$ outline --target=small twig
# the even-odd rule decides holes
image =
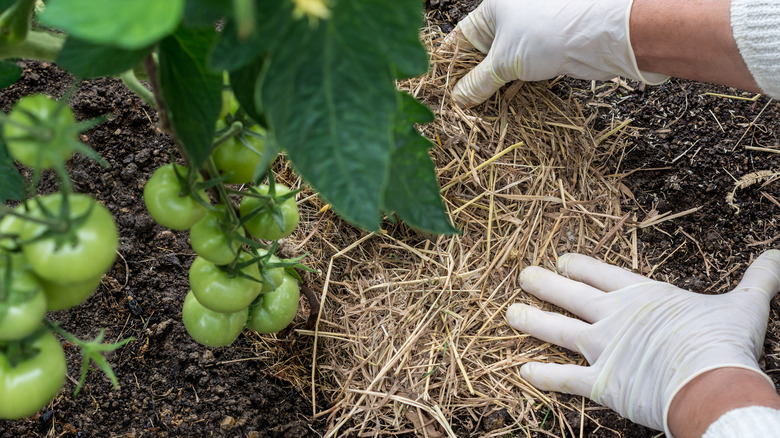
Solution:
[[[301,284],[300,289],[303,293],[309,303],[310,310],[309,311],[309,315],[306,323],[304,327],[305,330],[313,330],[315,326],[318,319],[318,311],[320,306],[319,301],[314,291],[305,284]]]

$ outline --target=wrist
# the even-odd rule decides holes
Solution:
[[[780,410],[780,397],[773,386],[767,380],[766,376],[754,370],[743,368],[725,367],[708,371],[691,380],[674,395],[670,404],[667,418],[668,429],[675,438],[700,437],[705,433],[708,427],[722,415],[731,410],[751,406],[764,406]]]
[[[730,10],[731,0],[697,0],[691,1],[669,0],[634,0],[630,13],[629,24],[630,39],[637,65],[641,71],[665,74],[676,77],[725,85],[751,91],[760,92],[740,53],[732,33]]]

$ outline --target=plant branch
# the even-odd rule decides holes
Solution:
[[[136,76],[134,70],[129,70],[119,75],[121,79],[126,86],[137,95],[153,108],[157,109],[157,104],[153,93],[140,82]]]
[[[33,59],[51,62],[55,61],[65,42],[65,36],[63,35],[45,31],[30,31],[25,40],[17,44],[4,46],[0,47],[0,60],[13,59]]]

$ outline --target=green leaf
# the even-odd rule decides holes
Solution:
[[[160,43],[159,56],[159,75],[163,99],[167,107],[173,128],[191,162],[192,167],[200,168],[210,154],[216,120],[222,107],[222,97],[223,77],[221,72],[210,70],[206,64],[210,48],[216,37],[216,31],[212,29],[193,30],[182,28]]]
[[[17,0],[0,0],[0,11],[4,11],[16,3]]]
[[[263,110],[255,105],[255,101],[259,99],[259,94],[260,88],[256,86],[264,64],[264,59],[260,58],[247,65],[232,71],[229,76],[229,81],[235,97],[248,116],[263,127],[267,127]]]
[[[0,136],[0,202],[4,203],[10,200],[20,200],[25,198],[25,189],[24,180],[14,165],[13,160],[8,152],[2,136]]]
[[[44,11],[40,14],[39,19],[42,24],[61,29],[76,37],[93,43],[111,45],[131,50],[142,49],[158,41],[175,30],[181,20],[184,10],[185,0],[124,0],[120,1],[110,0],[48,0]]]
[[[391,156],[390,179],[386,189],[384,210],[394,212],[410,226],[423,231],[439,234],[452,234],[457,232],[450,222],[440,195],[440,189],[434,165],[427,151],[433,144],[418,132],[411,123],[426,123],[433,120],[433,115],[429,109],[409,95],[399,92],[399,109],[396,120],[395,147]]]
[[[108,45],[92,43],[70,36],[66,41],[64,46],[57,56],[56,63],[73,74],[83,78],[90,78],[117,75],[133,68],[145,58],[153,50],[152,46],[134,50],[128,50]]]
[[[239,40],[237,33],[237,26],[234,20],[230,19],[226,24],[214,48],[211,58],[212,67],[230,71],[234,71],[250,64],[267,50],[268,41],[264,41],[259,35],[259,31],[254,32],[245,40]]]
[[[224,0],[187,0],[185,5],[183,21],[187,27],[195,28],[202,27],[213,27],[217,20],[223,17],[229,16],[231,10],[231,3]]]
[[[285,148],[296,169],[333,207],[335,211],[356,225],[375,231],[379,226],[380,212],[390,176],[391,153],[395,145],[394,119],[397,109],[397,94],[394,81],[398,74],[423,73],[429,64],[418,36],[423,4],[417,0],[340,0],[331,2],[332,14],[330,19],[318,21],[314,26],[306,19],[292,19],[292,2],[261,1],[257,9],[263,12],[261,25],[256,27],[257,39],[272,43],[267,47],[268,65],[259,82],[263,92],[255,104],[265,110],[270,129],[269,136]]]
[[[12,62],[2,61],[0,64],[0,88],[4,88],[9,86],[16,82],[21,76],[22,70],[19,66]]]

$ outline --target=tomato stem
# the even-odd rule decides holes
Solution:
[[[212,143],[212,150],[216,148],[219,145],[241,133],[244,129],[244,124],[240,121],[234,121],[227,130],[223,132],[220,136],[216,137]]]
[[[157,104],[153,93],[142,84],[138,79],[133,69],[132,69],[120,74],[120,78],[125,85],[133,92],[153,108],[157,109]]]
[[[45,31],[36,31],[34,30],[29,32],[26,39],[18,44],[10,45],[0,45],[0,60],[24,58],[25,59],[34,59],[51,62],[55,61],[65,42],[65,35],[60,35]]]

